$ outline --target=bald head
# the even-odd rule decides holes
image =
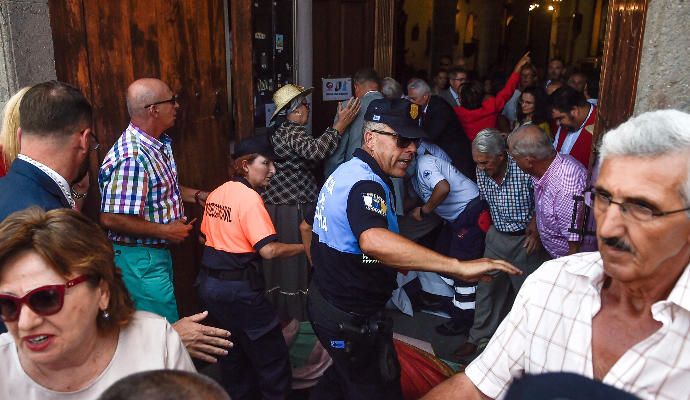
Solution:
[[[163,99],[170,90],[167,84],[158,79],[152,78],[144,78],[135,81],[128,87],[126,97],[127,109],[131,118],[142,117],[147,114],[147,110],[143,107],[147,105]]]
[[[539,161],[547,159],[553,155],[555,151],[550,140],[549,136],[536,125],[528,124],[519,128],[509,135],[508,140],[508,145],[510,149],[510,154],[514,157],[531,157]]]

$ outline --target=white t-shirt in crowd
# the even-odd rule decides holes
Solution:
[[[178,335],[163,317],[144,311],[137,311],[128,325],[120,331],[116,350],[110,363],[100,375],[87,386],[77,392],[58,392],[50,390],[38,384],[25,373],[20,363],[14,339],[9,333],[0,335],[0,364],[4,367],[0,377],[0,399],[45,400],[96,400],[104,391],[121,378],[139,372],[151,370],[168,369],[196,372],[194,365]]]
[[[446,161],[449,163],[453,163],[451,159],[443,149],[439,146],[433,143],[422,140],[419,145],[417,149],[417,157],[419,157],[426,154],[430,154],[436,157]]]
[[[450,187],[450,192],[445,200],[437,206],[434,212],[442,218],[451,222],[457,218],[471,200],[479,196],[479,191],[475,183],[461,173],[450,163],[432,155],[427,154],[419,157],[417,161],[417,172],[412,181],[412,186],[419,197],[426,203],[429,199],[436,185],[443,180],[447,180]]]

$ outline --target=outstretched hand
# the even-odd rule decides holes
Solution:
[[[231,334],[229,331],[201,324],[200,321],[204,320],[208,315],[208,311],[204,311],[181,319],[172,325],[180,337],[191,357],[211,363],[217,363],[217,356],[222,356],[227,354],[227,349],[233,348],[233,343],[227,339]]]
[[[480,281],[485,282],[489,282],[493,279],[489,273],[494,271],[505,272],[512,275],[520,275],[524,272],[505,261],[486,258],[480,258],[480,259],[469,261],[459,261],[459,266],[456,271],[455,275],[461,279],[466,281],[473,282]]]

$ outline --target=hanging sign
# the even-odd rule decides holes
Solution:
[[[323,97],[323,101],[338,101],[347,100],[352,97],[351,78],[322,78]]]

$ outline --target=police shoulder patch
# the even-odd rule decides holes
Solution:
[[[375,193],[363,193],[362,197],[364,208],[368,211],[374,212],[380,215],[385,216],[387,211],[387,206],[384,199],[379,195]]]

